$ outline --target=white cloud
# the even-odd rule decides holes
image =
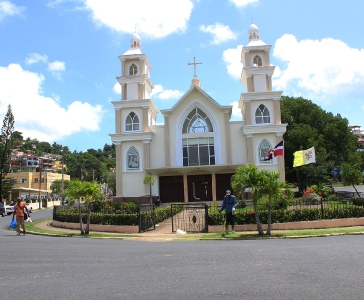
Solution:
[[[152,94],[152,96],[154,96],[163,100],[167,100],[178,99],[183,96],[184,92],[177,90],[164,90],[163,86],[161,85],[155,85]]]
[[[121,87],[119,83],[117,83],[113,86],[113,90],[116,94],[120,94],[121,96]]]
[[[210,43],[215,45],[231,40],[235,40],[237,35],[233,32],[232,32],[229,26],[221,24],[222,23],[215,23],[214,25],[210,25],[208,26],[202,25],[199,27],[201,31],[207,33],[211,33],[213,37],[213,39]]]
[[[242,119],[242,115],[241,110],[238,106],[239,106],[239,102],[235,101],[232,103],[229,104],[233,106],[232,111],[232,119],[236,120],[240,120]]]
[[[135,29],[133,25],[136,25],[136,31],[140,34],[155,38],[162,38],[176,32],[184,32],[192,10],[193,6],[192,0],[156,0],[152,1],[138,0],[129,1],[111,0],[106,1],[94,0],[84,0],[86,8],[91,11],[93,20],[97,23],[108,27],[116,31],[124,33],[133,33]]]
[[[315,97],[318,100],[327,103],[334,102],[336,94],[346,90],[346,92],[353,92],[364,84],[364,50],[355,49],[350,47],[342,41],[330,38],[326,38],[321,40],[305,40],[297,41],[296,37],[290,34],[285,34],[276,41],[273,54],[275,58],[280,60],[284,63],[285,67],[281,66],[273,81],[275,88],[284,90],[290,94],[295,94],[300,89],[306,91],[311,97]]]
[[[244,7],[250,4],[258,4],[259,2],[259,0],[229,0],[232,2],[238,7]]]
[[[15,120],[15,130],[22,132],[25,137],[36,138],[39,140],[52,142],[81,131],[98,131],[104,111],[101,105],[94,106],[88,103],[83,103],[79,101],[75,101],[65,108],[60,105],[59,96],[48,97],[41,94],[42,87],[42,83],[45,79],[43,75],[24,70],[19,64],[11,64],[6,67],[0,67],[0,82],[2,82],[2,87],[0,90],[0,99],[7,99],[0,102],[0,118],[4,117],[9,103],[11,105]],[[19,82],[23,84],[19,90]]]
[[[229,75],[236,79],[240,79],[243,66],[243,65],[240,61],[241,59],[242,45],[239,45],[235,48],[230,48],[224,51],[223,54],[223,60],[226,64],[227,67],[227,71]]]
[[[40,62],[47,63],[48,59],[48,56],[46,55],[42,55],[38,53],[30,53],[28,57],[26,59],[26,64],[29,65],[34,64]]]
[[[57,72],[64,71],[65,69],[65,63],[63,63],[65,62],[55,61],[48,64],[48,70],[52,71],[53,72]]]
[[[25,7],[19,6],[17,6],[9,1],[5,1],[0,1],[0,21],[4,19],[8,16],[12,16],[21,15],[22,13],[25,9]]]

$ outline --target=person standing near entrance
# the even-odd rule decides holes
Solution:
[[[17,231],[17,235],[20,235],[20,226],[21,224],[23,231],[24,236],[26,232],[24,222],[24,208],[27,212],[27,215],[29,215],[29,211],[25,203],[23,202],[22,201],[21,197],[19,197],[17,198],[17,202],[14,206],[14,214],[16,215]]]
[[[234,232],[235,218],[235,210],[238,205],[238,203],[235,196],[231,195],[231,191],[227,190],[223,201],[222,206],[219,211],[220,212],[224,210],[225,210],[225,220],[224,227],[225,233],[223,233],[223,236],[228,233],[228,227],[230,223],[232,227],[232,232]]]

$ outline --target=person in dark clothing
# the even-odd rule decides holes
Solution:
[[[230,223],[232,227],[232,232],[234,232],[235,218],[235,209],[238,205],[238,203],[235,196],[231,195],[231,191],[227,189],[225,197],[224,198],[221,209],[220,208],[219,212],[225,210],[225,216],[224,231],[223,236],[228,233],[228,227]]]

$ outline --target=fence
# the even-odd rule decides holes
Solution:
[[[208,205],[200,203],[202,204],[171,204],[172,226],[172,232],[176,232],[178,228],[187,232],[208,232]],[[173,211],[180,211],[176,214],[173,214]]]

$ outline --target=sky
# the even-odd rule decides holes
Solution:
[[[310,100],[326,111],[348,119],[350,125],[364,126],[364,41],[362,33],[364,26],[364,0],[314,0],[131,0],[0,0],[0,120],[2,121],[10,103],[15,120],[15,130],[22,132],[24,137],[68,146],[71,151],[84,151],[91,148],[102,149],[105,144],[111,144],[110,133],[115,133],[115,117],[112,102],[121,100],[120,87],[115,78],[121,75],[121,61],[117,58],[129,49],[131,37],[136,30],[142,40],[142,52],[146,54],[152,66],[150,77],[154,87],[152,99],[159,110],[170,109],[189,89],[194,72],[193,66],[187,65],[195,60],[202,63],[195,68],[203,90],[220,104],[233,106],[232,120],[241,120],[238,105],[240,94],[246,91],[239,78],[243,67],[240,60],[242,46],[248,45],[248,29],[252,22],[258,26],[261,40],[271,46],[271,64],[276,66],[273,79],[273,91],[283,91],[284,96],[301,97]],[[163,118],[160,112],[157,118],[157,124],[163,124]]]

